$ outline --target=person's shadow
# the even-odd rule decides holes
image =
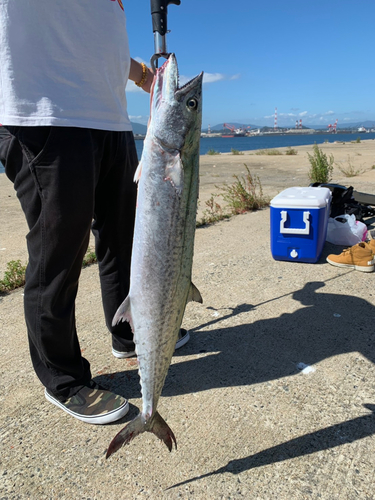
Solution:
[[[226,328],[219,326],[224,317],[218,318],[191,331],[191,341],[174,354],[183,356],[205,352],[214,354],[185,361],[171,365],[162,394],[167,397],[225,387],[255,384],[300,373],[299,364],[312,365],[324,359],[344,353],[359,352],[374,364],[375,358],[373,320],[375,316],[375,307],[365,300],[347,295],[315,293],[324,286],[324,282],[309,282],[302,289],[292,293],[292,298],[301,303],[304,307],[292,313],[285,313],[277,317]],[[238,472],[251,468],[311,453],[375,434],[375,415],[372,413],[363,417],[306,435],[246,458],[231,461],[224,467],[210,474],[215,474],[226,471]],[[112,375],[111,388],[129,398],[140,397],[139,377],[136,369]],[[257,305],[242,304],[227,316],[239,315],[261,306]],[[366,401],[368,409],[374,412],[375,406]],[[337,429],[346,437],[337,439]],[[216,323],[218,328],[204,330]]]

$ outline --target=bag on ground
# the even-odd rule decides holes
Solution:
[[[367,226],[363,223],[357,220],[356,219],[355,215],[344,214],[333,218],[331,216],[328,220],[327,235],[326,240],[331,243],[341,245],[352,246],[366,239],[367,233]]]

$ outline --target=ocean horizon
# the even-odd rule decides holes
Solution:
[[[233,150],[243,151],[247,151],[285,147],[291,147],[307,145],[322,144],[327,142],[332,143],[336,141],[345,142],[356,141],[357,137],[360,137],[361,141],[375,139],[375,133],[341,133],[337,132],[336,134],[328,133],[293,135],[288,134],[280,135],[269,135],[245,137],[224,138],[222,137],[202,137],[200,141],[200,155],[205,155],[211,150],[221,153],[229,153]],[[140,159],[143,149],[143,140],[135,140],[138,156]]]
[[[336,134],[328,133],[293,135],[286,134],[282,135],[269,135],[245,137],[226,138],[220,137],[202,137],[200,141],[200,155],[205,155],[211,150],[221,153],[229,153],[233,150],[243,151],[247,151],[285,147],[291,147],[316,144],[331,143],[338,141],[343,142],[349,142],[356,141],[359,136],[361,141],[375,139],[375,133],[343,133],[337,132]],[[141,158],[144,140],[135,140],[138,158]],[[0,173],[4,173],[4,167],[0,162]]]

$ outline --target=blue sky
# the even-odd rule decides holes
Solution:
[[[302,119],[303,125],[329,124],[338,119],[338,127],[349,123],[375,119],[375,93],[374,36],[375,4],[374,0],[283,0],[265,0],[261,2],[238,0],[231,2],[220,0],[181,0],[181,5],[168,6],[168,28],[172,31],[167,36],[167,49],[176,54],[181,80],[186,81],[204,70],[203,113],[203,128],[226,122],[250,123],[273,126],[275,106],[277,109],[279,126],[294,126],[296,120]],[[148,63],[154,51],[154,47],[149,0],[123,0],[126,13],[131,56]],[[149,108],[149,96],[130,84],[127,89],[129,113],[132,121],[147,123]]]

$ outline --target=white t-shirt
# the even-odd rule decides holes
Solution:
[[[127,110],[125,90],[130,68],[130,58],[126,25],[126,19],[121,0],[0,0],[0,123],[7,125],[40,126],[48,125],[81,127],[115,131],[132,130]]]

